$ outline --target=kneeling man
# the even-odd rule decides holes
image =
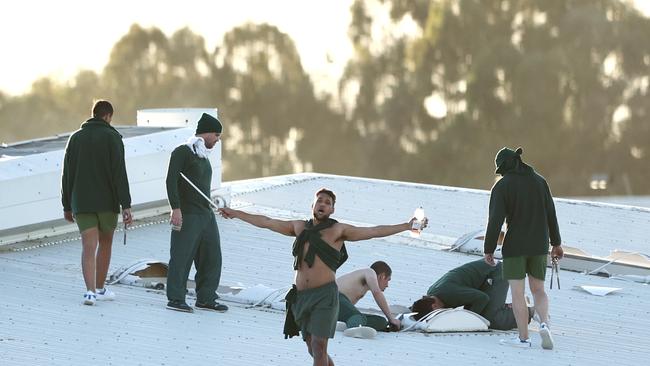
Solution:
[[[482,259],[467,263],[451,270],[444,275],[429,288],[426,295],[412,305],[411,310],[418,313],[413,317],[418,320],[434,310],[442,308],[455,308],[461,306],[486,318],[490,323],[489,329],[509,330],[517,327],[511,304],[505,304],[509,286],[508,281],[503,279],[502,272],[502,262],[492,267]],[[529,323],[534,313],[534,309],[529,306]]]
[[[343,275],[336,279],[336,283],[339,289],[339,307],[338,320],[346,323],[348,328],[360,326],[367,326],[379,331],[400,330],[400,321],[391,314],[388,304],[384,296],[383,291],[388,287],[388,283],[391,279],[392,271],[388,264],[382,261],[377,261],[368,268],[360,269]],[[375,301],[383,313],[385,314],[386,318],[378,315],[363,314],[354,306],[369,290],[372,294]]]

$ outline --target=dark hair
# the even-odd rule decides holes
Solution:
[[[95,100],[92,110],[92,116],[95,118],[102,118],[108,115],[112,115],[114,111],[112,106],[111,103],[105,100],[97,100],[96,102]]]
[[[381,261],[376,261],[369,267],[371,268],[375,271],[377,275],[384,274],[387,276],[391,276],[392,274],[392,270],[389,265],[385,262]]]
[[[329,196],[332,200],[332,204],[334,205],[336,201],[336,195],[332,191],[325,188],[322,188],[316,192],[315,195],[316,197],[321,194],[325,194]]]
[[[418,314],[413,315],[414,319],[418,320],[428,314],[432,311],[432,305],[437,301],[435,297],[431,296],[423,296],[422,298],[414,302],[410,309],[412,312],[416,312]]]

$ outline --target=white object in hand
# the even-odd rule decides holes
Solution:
[[[419,237],[421,232],[423,228],[423,221],[425,217],[424,210],[422,207],[418,207],[415,211],[413,216],[417,219],[413,221],[411,227],[410,235],[415,238]]]

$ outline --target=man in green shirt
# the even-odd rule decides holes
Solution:
[[[94,103],[92,110],[92,117],[82,124],[80,129],[73,133],[67,142],[63,164],[61,191],[64,218],[68,221],[77,223],[82,239],[82,270],[86,288],[84,296],[84,305],[94,305],[96,300],[112,300],[116,295],[104,286],[110,262],[113,236],[121,206],[123,220],[126,226],[132,222],[130,193],[125,164],[122,136],[110,125],[113,114],[113,107],[108,101],[100,100]]]
[[[551,257],[559,260],[563,255],[560,233],[554,204],[550,189],[545,179],[530,166],[524,163],[521,158],[523,150],[519,148],[513,150],[503,147],[495,157],[496,173],[503,177],[492,186],[489,207],[489,216],[484,245],[484,260],[491,265],[495,265],[494,253],[504,220],[506,221],[507,229],[502,249],[504,278],[509,281],[514,313],[519,333],[518,337],[508,340],[501,340],[501,344],[524,348],[531,347],[526,319],[528,314],[525,299],[525,284],[524,280],[527,275],[536,310],[540,318],[540,335],[542,339],[542,349],[552,349],[554,345],[548,324],[548,298],[544,290],[544,285],[549,245],[549,241],[552,247]]]
[[[168,200],[171,207],[171,220],[172,227],[170,243],[170,259],[168,268],[167,285],[168,309],[185,312],[193,312],[193,308],[186,303],[187,280],[192,264],[196,267],[195,281],[196,285],[196,300],[195,307],[199,309],[223,312],[228,310],[227,306],[216,302],[218,296],[216,292],[220,281],[222,261],[219,233],[214,213],[208,201],[180,175],[185,175],[206,197],[210,197],[212,170],[208,155],[221,137],[222,125],[218,119],[204,112],[198,122],[195,136],[190,137],[186,143],[177,147],[171,154],[166,181]]]
[[[426,296],[418,300],[412,305],[411,310],[417,313],[414,317],[417,321],[432,311],[443,308],[455,308],[461,306],[486,318],[490,323],[489,329],[508,330],[517,327],[512,308],[509,304],[505,304],[508,291],[508,282],[502,278],[502,263],[492,266],[487,264],[482,258],[452,269],[430,286]],[[533,309],[529,308],[528,322],[533,317]]]
[[[336,197],[332,191],[323,188],[316,192],[312,206],[312,220],[280,220],[228,208],[223,208],[219,210],[224,219],[237,218],[258,227],[268,229],[287,236],[296,237],[291,251],[294,258],[295,284],[286,296],[287,308],[284,330],[285,338],[295,336],[301,333],[314,364],[324,366],[334,364],[327,353],[328,339],[334,337],[339,307],[339,295],[334,272],[348,259],[344,241],[356,241],[387,236],[411,229],[414,218],[409,222],[393,225],[385,225],[369,227],[358,227],[340,223],[329,217],[334,213]]]

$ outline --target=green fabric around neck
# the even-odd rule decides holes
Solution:
[[[338,222],[332,219],[328,219],[314,226],[313,220],[309,220],[305,222],[305,228],[295,240],[293,244],[292,251],[294,258],[294,270],[299,269],[301,262],[304,260],[311,269],[315,260],[317,254],[327,266],[335,272],[348,258],[347,250],[344,243],[340,251],[336,250],[321,238],[320,231],[329,228]],[[304,254],[304,246],[308,241],[310,244],[306,254]]]

